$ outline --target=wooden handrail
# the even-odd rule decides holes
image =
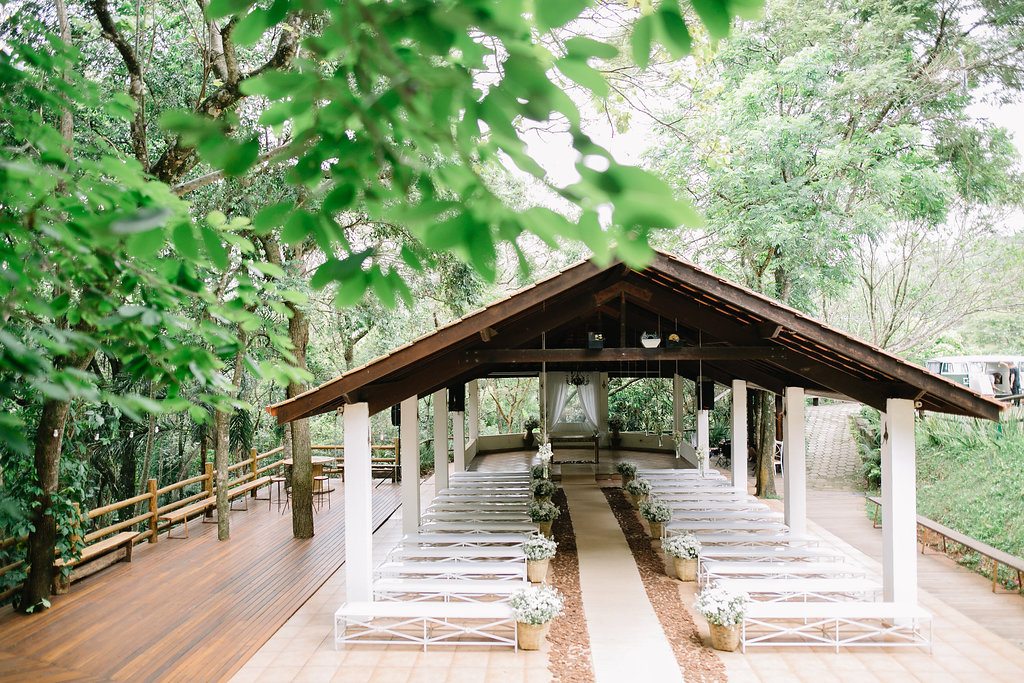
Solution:
[[[227,467],[227,472],[230,473],[237,470],[251,465],[251,458]]]
[[[147,511],[146,513],[137,516],[125,521],[99,529],[90,533],[85,536],[84,541],[87,544],[96,539],[121,530],[138,523],[148,520],[152,517],[152,513]]]
[[[184,506],[201,498],[207,497],[207,493],[203,491],[181,499],[157,508],[157,516],[161,516],[168,512]]]
[[[151,495],[147,492],[122,501],[115,502],[99,508],[95,508],[89,511],[86,519],[90,520],[103,515],[129,506],[148,499]]]
[[[207,474],[200,474],[185,480],[171,484],[157,490],[157,494],[158,496],[184,487],[191,484],[201,482],[207,478]]]
[[[6,549],[6,548],[16,544],[27,540],[28,536],[26,535],[19,537],[11,537],[4,539],[0,542],[0,550]]]

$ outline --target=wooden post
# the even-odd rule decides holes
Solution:
[[[258,450],[255,448],[251,448],[250,453],[250,469],[253,482],[258,478],[257,472],[258,470]],[[257,493],[257,489],[253,489],[250,493],[251,497],[255,498]]]
[[[150,512],[149,527],[150,532],[149,541],[152,544],[157,543],[157,536],[158,532],[157,523],[158,498],[157,493],[157,480],[153,478],[149,478],[147,484],[149,499],[149,514]]]
[[[214,463],[208,461],[204,463],[205,474],[206,478],[204,482],[203,487],[207,494],[213,496],[214,467]]]

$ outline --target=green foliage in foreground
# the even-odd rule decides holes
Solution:
[[[1024,422],[1019,411],[997,423],[941,416],[929,416],[917,422],[917,463],[918,513],[978,540],[1019,557],[1024,557],[1024,498],[1019,494],[1024,488]],[[990,575],[991,564],[971,552],[956,557],[959,562]],[[1014,585],[1016,577],[1001,577],[1006,585]],[[877,411],[873,421],[877,425]]]

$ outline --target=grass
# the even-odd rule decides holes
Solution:
[[[917,421],[917,459],[918,513],[1018,557],[1024,557],[1024,420],[1019,412],[1010,414],[998,423],[943,416],[929,416]],[[991,577],[991,565],[975,553],[953,551],[952,555],[962,564]],[[1000,582],[1016,589],[1016,574],[1000,570]],[[862,454],[868,463],[877,456],[862,447]]]

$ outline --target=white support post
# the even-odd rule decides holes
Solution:
[[[743,493],[747,493],[747,385],[745,381],[740,379],[733,379],[732,384],[731,442],[731,478],[733,489]]]
[[[883,593],[885,601],[916,604],[918,599],[916,527],[916,466],[914,401],[907,399],[888,399],[886,405],[887,411],[882,416],[883,431],[881,446],[883,560]]]
[[[673,430],[682,433],[685,419],[685,404],[684,399],[685,385],[683,376],[674,373],[672,386],[673,414]]]
[[[806,478],[804,389],[797,387],[786,387],[784,398],[783,437],[783,454],[785,522],[795,534],[806,534]]]
[[[710,411],[706,410],[699,410],[696,412],[697,440],[697,448],[698,458],[704,461],[697,465],[706,471],[710,469],[710,460],[709,456],[710,448],[710,430],[709,415]]]
[[[401,402],[400,453],[400,463],[402,474],[401,490],[402,500],[402,525],[404,534],[416,533],[419,529],[420,519],[419,454],[419,430],[418,397],[414,395]]]
[[[345,480],[345,543],[346,599],[350,602],[372,601],[372,481],[370,425],[368,404],[363,402],[346,405],[344,410]]]
[[[441,389],[433,394],[434,459],[435,492],[438,493],[449,486],[448,467],[448,424],[447,401],[447,389]]]
[[[474,441],[478,440],[480,431],[479,412],[479,381],[474,379],[468,383],[467,411],[468,433],[469,441]]]
[[[456,472],[461,472],[466,470],[465,418],[465,413],[461,411],[452,411],[452,420],[453,453],[454,459],[453,470]]]

